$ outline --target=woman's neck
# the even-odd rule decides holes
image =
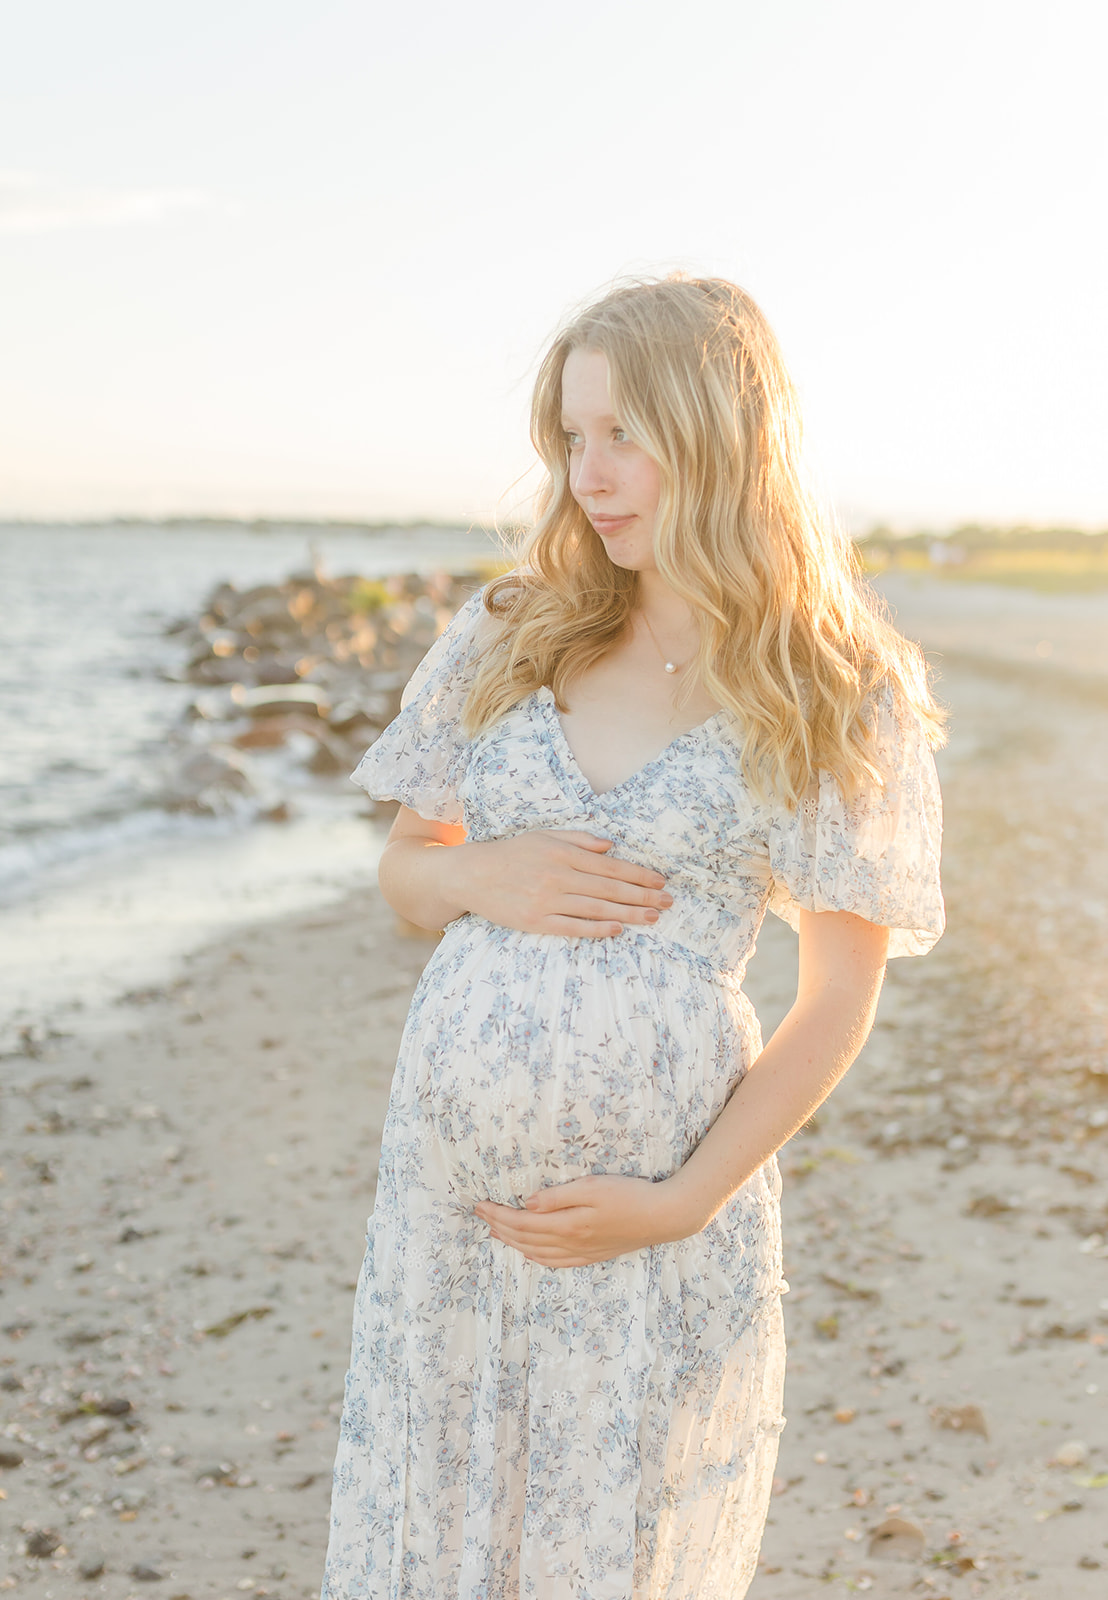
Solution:
[[[644,616],[658,638],[668,640],[675,646],[682,640],[694,648],[697,638],[697,622],[692,607],[668,585],[656,570],[638,572],[637,597],[637,608]]]

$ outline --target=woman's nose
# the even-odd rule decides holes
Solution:
[[[601,493],[610,487],[610,476],[602,452],[595,448],[586,446],[577,459],[577,467],[573,487],[576,495],[585,496]]]

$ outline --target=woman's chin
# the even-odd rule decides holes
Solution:
[[[652,552],[621,548],[617,539],[604,542],[605,553],[612,564],[623,570],[637,572],[657,570]]]

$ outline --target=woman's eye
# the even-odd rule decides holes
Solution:
[[[626,442],[628,438],[626,431],[620,428],[618,428],[613,430],[613,438],[618,442]]]
[[[574,432],[567,431],[564,435],[564,439],[568,449],[574,449],[578,447],[580,443],[580,436]]]

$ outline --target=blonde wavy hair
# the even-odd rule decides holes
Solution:
[[[558,334],[540,367],[533,395],[531,434],[548,475],[536,498],[536,517],[515,569],[488,584],[484,606],[498,624],[466,701],[464,722],[473,737],[530,692],[548,684],[563,711],[570,683],[617,643],[637,603],[637,574],[615,566],[570,490],[567,442],[561,423],[561,371],[571,350],[600,351],[608,359],[612,402],[622,428],[659,466],[661,490],[654,532],[654,557],[659,574],[691,607],[700,627],[694,679],[741,720],[743,776],[756,794],[796,804],[820,769],[834,773],[846,797],[885,778],[873,751],[874,693],[887,685],[918,713],[933,744],[941,743],[943,715],[930,694],[924,658],[883,617],[877,595],[861,580],[851,546],[819,508],[805,483],[800,460],[801,428],[797,398],[773,332],[751,297],[730,281],[677,276],[622,285],[575,316]]]

